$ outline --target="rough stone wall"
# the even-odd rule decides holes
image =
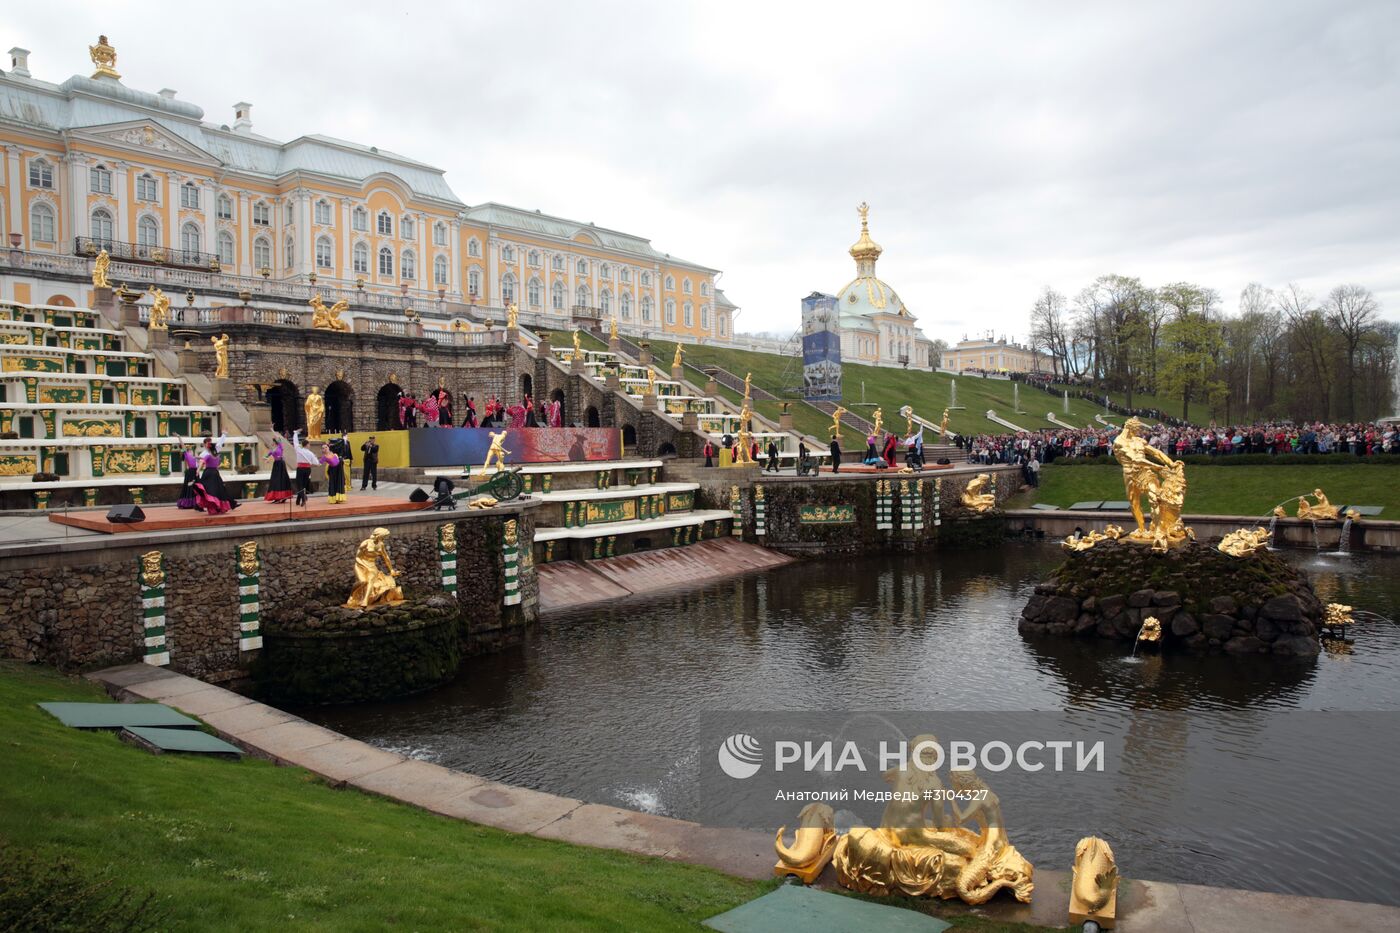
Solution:
[[[354,548],[378,522],[390,527],[389,549],[405,590],[428,594],[440,590],[436,533],[442,519],[370,519],[351,527],[311,529],[285,524],[196,540],[139,545],[108,541],[103,548],[15,550],[0,557],[0,604],[8,609],[0,618],[0,649],[7,658],[51,663],[64,668],[92,667],[138,660],[144,652],[137,565],[139,555],[154,548],[165,556],[167,638],[173,670],[201,677],[231,673],[251,661],[238,650],[239,626],[235,545],[257,539],[261,561],[260,596],[264,614],[309,599],[325,586],[343,586],[347,597],[352,587]],[[536,619],[539,587],[530,554],[534,519],[512,512],[454,517],[458,543],[458,601],[469,616],[471,630],[479,632],[520,631]],[[509,518],[519,519],[522,601],[517,607],[503,607],[503,564],[500,547],[503,524]]]

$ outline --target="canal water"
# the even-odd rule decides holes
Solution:
[[[431,693],[395,702],[300,711],[315,721],[382,747],[493,779],[566,796],[684,818],[704,818],[704,792],[696,778],[716,753],[697,741],[697,725],[708,710],[797,711],[899,711],[905,720],[940,711],[1069,712],[1108,735],[1113,761],[1091,790],[1056,803],[1007,793],[998,776],[980,772],[999,794],[1010,839],[1034,864],[1067,869],[1079,834],[1108,837],[1125,876],[1400,904],[1400,809],[1393,804],[1400,777],[1400,623],[1369,618],[1357,622],[1354,645],[1334,646],[1309,661],[1178,654],[1128,658],[1128,646],[1092,640],[1022,638],[1015,623],[1034,586],[1064,559],[1058,545],[1017,542],[998,549],[804,562],[765,573],[545,617],[524,645],[467,662],[455,683]],[[1400,557],[1289,552],[1281,555],[1305,569],[1323,602],[1338,602],[1400,620]],[[1281,741],[1261,742],[1269,716]]]

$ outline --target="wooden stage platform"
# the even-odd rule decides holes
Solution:
[[[213,517],[199,510],[177,508],[173,505],[141,506],[146,519],[135,523],[112,523],[106,520],[106,511],[96,510],[64,514],[57,512],[50,513],[49,518],[52,522],[101,533],[164,531],[223,525],[233,525],[348,517],[425,510],[432,502],[419,503],[369,495],[350,496],[346,502],[332,505],[323,497],[310,499],[304,508],[288,502],[269,503],[260,499],[244,501],[235,509]]]
[[[853,462],[854,463],[842,463],[838,474],[859,474],[864,475],[877,474],[891,478],[897,477],[906,479],[918,477],[919,473],[914,472],[906,473],[901,471],[902,464],[894,468],[881,468]],[[935,471],[952,469],[956,464],[925,464],[920,472],[926,473]],[[829,464],[824,464],[819,467],[819,472],[823,474],[829,474],[833,472]]]

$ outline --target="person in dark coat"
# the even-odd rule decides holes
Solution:
[[[829,449],[832,469],[832,473],[839,473],[839,468],[841,461],[842,451],[838,440],[836,436],[832,435]]]
[[[379,453],[379,448],[375,436],[371,435],[361,447],[362,452],[364,455],[362,469],[362,479],[361,490],[365,489],[367,484],[377,490],[377,464]]]
[[[705,458],[704,467],[714,467],[713,460],[716,454],[716,448],[712,440],[707,439],[703,447],[702,451]]]
[[[767,462],[764,468],[769,472],[779,472],[779,449],[775,440],[770,439],[767,450]]]

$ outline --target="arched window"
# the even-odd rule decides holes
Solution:
[[[530,250],[527,257],[528,264],[532,267],[539,267],[540,263],[540,253],[536,250]]]
[[[612,292],[608,289],[603,289],[600,295],[600,309],[603,314],[610,314],[612,307]]]
[[[647,288],[651,288],[651,275],[647,272],[642,272],[640,280],[641,287]]]
[[[181,227],[181,251],[185,254],[184,261],[189,262],[197,261],[197,255],[201,249],[201,232],[199,227],[192,222],[188,222]]]
[[[369,270],[369,250],[366,244],[362,242],[355,244],[352,252],[353,272],[357,274],[368,274]]]
[[[533,276],[529,281],[527,288],[527,298],[529,306],[533,308],[540,307],[542,299],[542,284],[539,278]]]
[[[28,172],[29,187],[33,188],[54,189],[52,165],[47,160],[40,158],[29,161]]]
[[[333,269],[333,254],[334,250],[333,243],[330,237],[322,236],[317,238],[315,249],[315,260],[317,268],[324,269]]]
[[[387,247],[382,247],[378,253],[378,272],[381,277],[393,277],[394,259],[392,250]]]
[[[433,239],[434,245],[441,246],[448,246],[447,233],[447,228],[445,224],[439,222],[434,224],[433,231]]]
[[[480,270],[476,268],[471,268],[468,274],[468,287],[469,295],[478,296],[481,294],[481,275]]]
[[[630,293],[623,292],[620,299],[621,313],[622,320],[630,320],[632,312],[632,297]]]
[[[260,273],[262,269],[269,269],[271,265],[271,243],[266,237],[259,237],[253,241],[253,265]]]
[[[709,330],[709,311],[708,306],[701,305],[700,314],[700,327],[704,330]]]
[[[111,213],[102,207],[92,212],[90,220],[90,237],[99,244],[101,248],[111,249],[114,236],[114,223]]]
[[[667,299],[664,306],[665,312],[665,324],[674,324],[676,319],[675,309],[675,300]]]
[[[682,282],[682,290],[686,295],[692,294],[692,282],[688,279],[684,279]]]
[[[575,303],[580,307],[590,307],[591,292],[589,288],[585,285],[579,285],[576,290]]]
[[[416,222],[411,216],[405,215],[401,218],[400,235],[401,239],[411,240],[416,238]]]
[[[642,297],[641,310],[641,320],[644,322],[650,322],[652,318],[653,303],[650,295]]]
[[[468,241],[468,256],[475,258],[479,258],[481,254],[481,249],[479,241],[475,238],[473,238]]]
[[[217,238],[218,261],[223,265],[232,265],[235,261],[235,244],[233,236],[227,231],[221,231]]]
[[[619,279],[622,283],[630,283],[631,279],[631,272],[629,268],[624,266],[620,268]]]
[[[160,228],[158,223],[153,217],[145,216],[138,221],[138,245],[146,247],[156,247],[160,245]]]
[[[252,208],[252,224],[260,226],[270,226],[270,208],[267,202],[263,201],[255,202]]]
[[[216,215],[217,219],[226,220],[231,220],[233,215],[232,208],[232,201],[228,195],[220,194],[216,201]]]
[[[200,208],[200,192],[198,187],[190,182],[185,182],[181,187],[181,207],[183,208],[196,210]]]
[[[718,321],[719,325],[719,332],[721,336],[727,336],[727,317],[721,316]]]
[[[284,225],[289,226],[295,224],[295,211],[293,202],[289,200],[284,203]]]
[[[501,298],[503,304],[508,305],[516,301],[516,279],[513,273],[508,272],[503,278],[501,284]]]
[[[362,206],[356,206],[352,212],[352,226],[355,231],[364,232],[368,232],[368,211]]]
[[[702,282],[700,286],[700,294],[703,296],[708,296],[710,292],[709,289],[709,284],[706,282]]]
[[[611,266],[607,263],[601,263],[600,265],[599,274],[602,279],[611,279]]]
[[[683,318],[684,326],[689,327],[694,327],[694,319],[693,306],[690,302],[686,302],[683,307]]]
[[[576,274],[585,276],[589,274],[589,264],[587,260],[581,258],[577,261],[576,270]]]
[[[315,202],[314,209],[314,222],[319,225],[330,225],[332,222],[332,209],[330,203],[323,199],[319,199]]]
[[[392,216],[386,211],[381,211],[377,214],[376,221],[376,230],[379,235],[388,236],[392,236],[393,232],[393,223]]]
[[[562,310],[564,307],[564,287],[563,283],[559,281],[555,281],[552,286],[552,308],[556,310]]]
[[[416,257],[414,252],[410,250],[405,250],[402,255],[401,260],[401,278],[407,280],[416,280]]]
[[[89,172],[89,188],[91,193],[112,194],[112,173],[102,163],[92,167]]]
[[[435,285],[443,287],[448,286],[448,262],[446,257],[439,255],[434,260],[433,269],[434,267],[433,277]]]
[[[515,261],[515,251],[512,246],[506,245],[501,250],[502,261],[508,264],[513,264]]]
[[[158,184],[155,178],[149,173],[143,173],[136,178],[136,196],[138,201],[153,202],[158,201]]]
[[[295,247],[295,243],[293,237],[287,236],[284,242],[284,263],[285,267],[290,268],[295,265],[296,258]]]
[[[675,281],[673,276],[668,275],[665,277],[664,286],[665,290],[672,291],[675,289]]]
[[[53,208],[46,202],[39,201],[32,204],[30,211],[30,237],[33,242],[56,243],[56,233],[55,214]]]

